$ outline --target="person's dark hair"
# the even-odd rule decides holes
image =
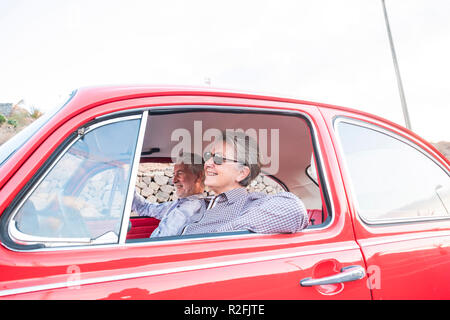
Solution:
[[[222,133],[222,141],[233,147],[236,158],[235,158],[241,166],[246,166],[251,170],[248,176],[239,182],[240,185],[246,187],[258,176],[261,171],[261,165],[259,151],[258,146],[256,140],[248,135],[241,131],[229,130],[223,130]]]

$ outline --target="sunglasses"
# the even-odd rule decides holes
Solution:
[[[229,159],[222,156],[223,155],[216,154],[209,152],[205,152],[203,157],[205,162],[212,158],[213,158],[213,160],[214,164],[218,165],[222,165],[224,161],[230,161],[232,162],[244,164],[242,161],[240,161],[233,159]]]

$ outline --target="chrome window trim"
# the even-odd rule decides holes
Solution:
[[[266,236],[270,236],[270,234],[256,234],[258,233],[241,234],[237,235],[232,232],[228,235],[223,233],[222,235],[207,237],[204,236],[204,234],[200,234],[196,237],[192,237],[186,238],[181,237],[177,239],[170,239],[164,240],[135,242],[115,243],[95,243],[93,242],[89,245],[69,245],[62,247],[50,247],[50,246],[43,248],[28,250],[22,250],[11,248],[7,248],[12,251],[17,252],[45,252],[49,251],[53,252],[57,250],[59,251],[76,250],[80,249],[85,250],[104,248],[122,248],[130,246],[142,246],[162,244],[182,244],[189,241],[193,242],[193,243],[210,239],[215,240],[220,239],[218,240],[236,239],[236,237],[241,237],[244,239],[247,237]]]
[[[86,134],[91,131],[102,126],[117,122],[130,120],[141,119],[141,114],[137,115],[133,115],[111,119],[96,123],[89,126],[83,126],[77,130],[79,135],[72,140],[58,155],[45,171],[33,185],[28,192],[24,195],[22,200],[16,206],[8,219],[8,234],[9,238],[18,244],[26,245],[38,243],[48,244],[47,248],[55,249],[56,248],[51,246],[56,243],[60,246],[72,246],[76,243],[85,243],[87,239],[81,238],[83,239],[74,238],[69,241],[61,241],[64,240],[68,240],[69,238],[42,238],[46,240],[46,242],[41,242],[41,237],[37,237],[29,234],[25,239],[21,239],[15,238],[22,233],[16,227],[14,218],[20,209],[50,172],[73,145]],[[30,252],[39,251],[45,248],[30,250],[28,249],[18,250],[8,247],[8,249],[21,252]],[[95,243],[95,239],[90,239],[89,244]],[[84,245],[77,246],[73,248],[79,248]],[[54,239],[53,241],[48,241],[50,239]],[[7,247],[3,242],[2,244]],[[29,243],[30,240],[33,243]]]
[[[30,235],[22,232],[18,229],[16,225],[15,220],[11,220],[9,224],[8,232],[11,239],[19,243],[24,242],[25,245],[29,244],[46,243],[50,242],[53,243],[58,243],[59,245],[63,245],[68,243],[72,244],[77,243],[89,243],[93,240],[89,238],[56,238],[36,236]]]
[[[376,246],[389,244],[394,243],[398,243],[402,241],[409,241],[422,240],[439,237],[446,237],[450,235],[450,232],[447,230],[441,230],[437,231],[429,232],[427,234],[421,233],[417,233],[403,234],[399,236],[396,234],[392,236],[380,237],[360,239],[360,245],[365,247],[372,246]]]
[[[332,194],[331,192],[329,178],[327,172],[326,172],[322,153],[320,149],[320,145],[318,139],[317,130],[310,116],[304,113],[302,114],[307,118],[310,123],[311,127],[313,130],[313,140],[314,138],[313,150],[316,160],[320,162],[321,170],[320,170],[324,179],[325,185],[321,188],[326,188],[328,200],[331,208],[330,212],[328,212],[328,215],[331,215],[331,220],[327,224],[322,227],[318,228],[305,229],[301,232],[307,231],[311,232],[312,231],[318,231],[326,229],[330,227],[334,223],[336,214],[335,207],[332,198]],[[317,172],[316,174],[319,174],[319,168],[316,168]],[[319,189],[320,190],[320,186]]]
[[[447,216],[438,216],[434,217],[430,216],[426,217],[413,218],[401,219],[397,218],[389,219],[369,219],[362,216],[360,216],[361,220],[362,220],[368,225],[375,226],[379,226],[397,224],[403,224],[419,222],[426,222],[435,221],[446,220],[450,220],[450,216],[446,217]],[[359,213],[358,211],[358,215],[360,215]]]
[[[429,152],[425,150],[418,145],[394,132],[363,120],[359,120],[347,117],[348,116],[338,116],[333,119],[333,127],[337,142],[338,152],[339,152],[343,161],[343,167],[349,179],[349,185],[352,195],[351,199],[355,207],[358,218],[363,221],[364,224],[371,226],[380,226],[398,224],[413,223],[435,221],[446,220],[450,220],[450,216],[438,216],[434,217],[430,216],[425,217],[380,219],[372,219],[365,217],[361,214],[360,206],[356,196],[354,184],[351,178],[346,157],[345,158],[344,150],[342,146],[341,137],[339,133],[338,126],[341,123],[346,123],[379,132],[408,145],[421,153],[441,168],[448,175],[450,174],[444,166],[429,155]],[[433,151],[433,155],[437,155]]]
[[[270,109],[258,107],[221,105],[198,105],[187,104],[183,105],[177,105],[153,106],[143,107],[137,110],[148,110],[151,117],[152,111],[159,112],[163,111],[176,113],[181,111],[184,112],[196,111],[213,112],[221,111],[222,112],[244,112],[249,111],[253,113],[276,114],[292,116],[296,116],[300,115],[307,119],[312,130],[311,134],[313,139],[312,151],[315,153],[322,169],[321,171],[324,179],[325,188],[331,209],[328,214],[331,215],[331,220],[326,225],[316,228],[305,228],[299,232],[313,232],[323,230],[329,228],[334,223],[336,214],[334,204],[332,200],[330,185],[328,175],[325,171],[323,157],[318,139],[317,128],[309,115],[305,112],[301,110],[291,109]],[[314,107],[318,108],[318,106],[312,106],[308,105],[308,107]],[[118,114],[123,113],[123,111],[119,111]],[[300,106],[302,104],[295,104]]]
[[[128,225],[130,220],[131,210],[134,193],[137,177],[138,168],[146,129],[148,115],[148,111],[144,111],[142,114],[136,147],[134,152],[134,156],[128,188],[126,200],[122,217],[121,228],[119,234],[119,243],[124,244],[126,240]]]

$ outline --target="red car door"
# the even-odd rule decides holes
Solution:
[[[274,112],[281,109],[290,111],[290,116],[302,115],[309,123],[312,129],[311,143],[318,168],[323,201],[327,201],[327,214],[330,218],[323,225],[293,234],[262,235],[258,234],[236,234],[213,236],[183,237],[174,240],[156,241],[124,241],[128,216],[120,227],[121,235],[118,243],[70,246],[58,248],[33,248],[29,250],[11,249],[5,244],[0,247],[0,260],[2,271],[0,275],[0,296],[4,299],[371,299],[366,273],[366,266],[359,246],[355,239],[350,212],[334,151],[325,122],[316,107],[277,101],[258,101],[237,96],[225,98],[206,96],[197,97],[192,95],[173,98],[169,96],[104,103],[76,116],[52,133],[22,165],[1,191],[2,198],[6,199],[6,193],[24,186],[26,182],[17,183],[24,177],[29,177],[40,167],[42,155],[51,154],[62,140],[90,119],[117,111],[173,104],[229,105],[239,109],[238,115],[247,109],[260,108]],[[85,97],[70,102],[84,101]]]
[[[357,240],[362,249],[366,262],[373,299],[448,299],[450,295],[450,188],[449,163],[428,144],[422,140],[378,119],[327,110],[322,110],[329,122],[338,151],[341,167],[349,196]]]

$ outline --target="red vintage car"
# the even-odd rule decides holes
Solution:
[[[449,161],[432,146],[412,132],[394,123],[360,111],[319,103],[207,88],[134,86],[85,88],[75,91],[62,107],[46,114],[6,143],[0,149],[0,299],[352,299],[450,299],[450,192]],[[254,134],[265,157],[263,174],[282,188],[297,195],[307,207],[310,220],[309,226],[301,232],[290,234],[260,234],[243,231],[150,238],[150,233],[158,224],[158,220],[132,216],[131,208],[139,163],[170,163],[174,152],[182,143],[201,153],[211,141],[211,132],[230,128]]]

